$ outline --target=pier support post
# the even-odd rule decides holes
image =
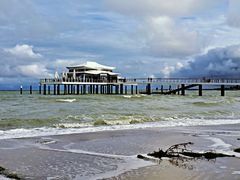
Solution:
[[[60,85],[58,83],[57,88],[57,95],[60,95]]]
[[[70,85],[68,83],[67,89],[67,93],[69,96],[70,92]]]
[[[119,85],[116,85],[115,88],[115,94],[119,94]]]
[[[185,84],[181,84],[181,95],[183,95],[184,97],[185,93]]]
[[[79,92],[80,88],[79,90],[80,86],[78,83],[77,88],[77,95],[79,95]]]
[[[54,95],[56,95],[56,84],[54,84]]]
[[[81,84],[80,91],[82,95],[83,93],[83,86]]]
[[[50,95],[50,84],[48,87],[48,95]]]
[[[99,93],[99,89],[97,88],[99,88],[97,84],[96,87],[96,91],[95,89],[96,93],[97,95]]]
[[[202,85],[199,85],[199,96],[202,96]]]
[[[83,85],[83,94],[86,94],[86,85]]]
[[[173,90],[172,89],[170,84],[169,87],[169,91]]]
[[[151,95],[151,84],[149,82],[146,87],[146,93],[149,95]]]
[[[89,85],[89,94],[92,94],[92,85]]]
[[[107,85],[104,85],[104,94],[107,94]]]
[[[95,94],[95,85],[92,85],[93,89],[92,87],[92,93]]]
[[[110,94],[113,94],[113,85],[110,85]]]
[[[70,87],[71,91],[71,94],[73,94],[73,85],[71,83]]]
[[[110,94],[110,85],[109,84],[106,86],[107,90],[107,94]]]
[[[120,84],[120,93],[122,96],[123,92],[123,84]]]
[[[180,87],[181,86],[177,85],[177,90],[178,88],[177,94],[180,95]]]
[[[137,89],[135,89],[135,93],[138,94],[138,87],[137,84],[135,88]]]
[[[125,93],[126,95],[128,90],[127,89],[127,85],[125,85]]]
[[[90,85],[88,85],[87,88],[87,94],[90,94]]]
[[[68,85],[64,84],[64,95],[68,94],[67,93],[67,86]]]
[[[30,94],[32,94],[32,85],[30,85]]]
[[[221,85],[221,96],[225,96],[225,89],[224,85]]]
[[[131,94],[133,95],[134,94],[133,89],[133,85],[131,85]]]
[[[41,94],[41,84],[39,84],[39,94]]]
[[[163,94],[163,85],[161,85],[161,94]]]
[[[46,84],[44,84],[43,89],[44,93],[43,91],[43,94],[46,95]]]
[[[20,94],[24,93],[23,92],[23,86],[21,84],[20,89]]]

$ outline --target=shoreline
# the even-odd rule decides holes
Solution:
[[[43,137],[59,135],[64,135],[79,134],[99,132],[112,131],[136,130],[140,129],[163,128],[174,128],[195,127],[218,126],[239,125],[240,123],[240,119],[227,120],[225,119],[215,119],[207,121],[200,119],[190,120],[192,119],[177,119],[173,121],[161,121],[141,123],[131,124],[124,124],[116,125],[118,124],[112,125],[108,124],[110,125],[97,126],[91,125],[93,126],[83,126],[82,124],[74,123],[70,124],[66,124],[70,127],[65,128],[59,127],[43,127],[28,129],[20,128],[18,129],[0,130],[0,140],[2,139],[25,138],[37,137],[41,136]],[[80,127],[76,126],[79,125]],[[208,122],[211,121],[211,123]],[[70,126],[72,125],[73,127]]]
[[[192,170],[174,166],[164,159],[160,164],[152,162],[137,159],[137,154],[145,154],[156,151],[160,148],[166,149],[171,145],[190,141],[195,144],[190,149],[199,151],[214,150],[219,151],[230,152],[235,148],[239,148],[240,144],[239,137],[240,139],[239,125],[232,125],[197,126],[185,127],[151,128],[125,130],[90,132],[77,134],[73,134],[11,139],[4,139],[0,140],[0,165],[9,170],[29,179],[45,179],[49,178],[70,179],[93,179],[110,178],[144,179],[143,177],[150,179],[154,179],[162,177],[173,179],[171,171],[176,171],[180,179],[185,179],[186,175],[192,178],[207,177],[226,177],[232,179],[240,179],[240,168],[236,165],[240,162],[240,158],[225,158],[217,159],[215,164],[202,160],[190,162],[195,168]],[[201,176],[206,166],[212,170]]]

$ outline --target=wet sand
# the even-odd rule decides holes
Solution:
[[[202,160],[197,160],[186,162],[171,163],[168,159],[157,162],[147,161],[141,159],[137,159],[137,154],[146,154],[160,148],[165,149],[174,144],[187,142],[191,141],[195,144],[188,148],[198,151],[213,150],[240,156],[240,154],[233,152],[233,149],[240,147],[240,135],[239,124],[235,125],[208,126],[188,127],[162,128],[151,128],[131,130],[106,131],[100,132],[66,135],[13,139],[0,140],[0,166],[7,168],[10,172],[15,172],[26,179],[240,179],[240,159],[231,157],[215,159],[210,161]]]

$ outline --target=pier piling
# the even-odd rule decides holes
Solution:
[[[131,85],[131,94],[133,95],[134,94],[133,89],[133,85]]]
[[[60,85],[58,83],[57,88],[57,95],[60,95]]]
[[[43,94],[46,95],[46,84],[44,84],[43,89]]]
[[[39,94],[41,94],[41,84],[39,84]]]
[[[149,95],[151,95],[151,84],[149,82],[146,87],[146,93]]]
[[[123,92],[123,84],[120,84],[120,93],[122,96]]]
[[[48,95],[50,95],[50,86],[48,86]]]
[[[96,91],[95,89],[97,95],[99,92],[99,87],[100,86],[96,85]]]
[[[54,95],[56,95],[56,84],[54,84],[54,89],[53,92],[54,90]]]
[[[67,86],[68,85],[64,84],[64,95],[68,94],[67,93]]]
[[[20,94],[24,93],[23,92],[23,86],[21,84],[20,89]]]
[[[79,95],[80,87],[79,83],[77,86],[77,95]]]
[[[221,96],[225,96],[225,89],[224,85],[221,85]]]
[[[202,96],[202,85],[199,85],[199,96]]]
[[[184,97],[185,93],[185,84],[181,84],[181,95],[183,95]]]
[[[30,85],[30,89],[29,90],[31,95],[32,93],[32,85]]]
[[[161,94],[163,94],[163,85],[161,85]]]

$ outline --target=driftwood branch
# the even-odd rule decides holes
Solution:
[[[186,148],[189,146],[194,144],[191,142],[186,142],[188,143],[184,143],[176,144],[171,146],[165,151],[161,149],[158,150],[160,151],[155,151],[146,155],[150,156],[161,159],[161,158],[165,157],[172,158],[180,158],[178,157],[185,158],[203,158],[208,160],[215,159],[219,157],[235,157],[234,155],[230,155],[221,153],[213,152],[215,151],[198,152],[194,152],[191,150]],[[140,155],[138,155],[138,158],[144,159],[144,156]],[[239,150],[238,148],[235,152]]]

